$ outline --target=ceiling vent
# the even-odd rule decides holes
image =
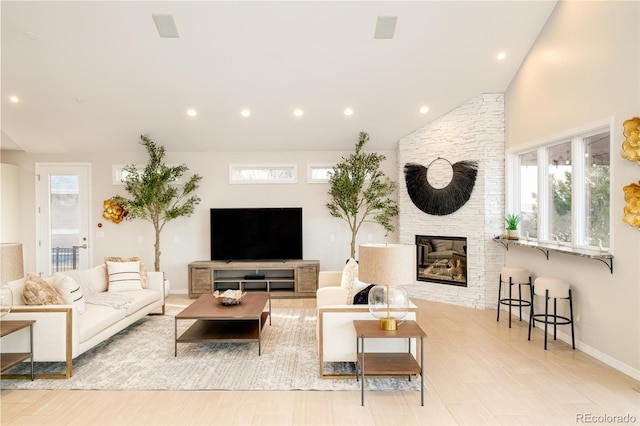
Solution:
[[[397,16],[378,16],[377,18],[374,39],[393,39],[395,31],[397,20]]]
[[[174,20],[173,15],[167,14],[153,14],[152,16],[158,32],[161,38],[178,38],[179,36],[177,28]]]

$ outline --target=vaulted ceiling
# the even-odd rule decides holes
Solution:
[[[36,153],[49,152],[140,151],[139,134],[147,134],[170,151],[251,151],[351,150],[361,130],[371,134],[368,150],[394,150],[399,139],[479,94],[505,91],[557,2],[537,1],[128,1],[93,2],[1,1],[1,106],[2,148]],[[160,37],[152,15],[171,15],[179,37]],[[397,17],[392,38],[374,38],[378,17]],[[296,108],[303,109],[302,117],[293,115]],[[425,114],[418,111],[423,105],[430,109]],[[242,109],[250,109],[250,116],[242,116]],[[501,61],[496,57],[501,51],[506,55]],[[186,113],[191,109],[197,113],[193,118]],[[350,107],[353,115],[343,113]]]

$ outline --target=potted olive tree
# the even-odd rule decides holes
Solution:
[[[517,214],[508,214],[505,218],[507,234],[507,238],[517,240],[519,237],[518,226],[521,220],[521,215]]]
[[[383,227],[387,233],[394,231],[392,218],[398,215],[397,202],[389,197],[396,190],[396,183],[390,180],[380,169],[381,163],[387,158],[383,155],[375,153],[366,153],[362,151],[363,147],[369,139],[369,135],[364,132],[360,132],[358,141],[355,145],[355,152],[333,167],[329,180],[331,201],[326,205],[331,215],[344,220],[349,226],[351,234],[350,256],[355,259],[356,237],[362,224],[366,221],[377,223]]]
[[[130,198],[117,195],[110,199],[120,205],[127,211],[126,220],[132,220],[138,218],[146,220],[154,226],[155,234],[155,252],[154,267],[155,271],[160,271],[160,235],[162,230],[167,222],[183,216],[190,216],[194,211],[195,205],[199,204],[200,198],[194,194],[199,185],[202,176],[195,174],[182,184],[176,184],[188,169],[186,165],[169,166],[164,163],[165,147],[156,145],[148,136],[142,135],[140,144],[144,145],[149,156],[149,160],[144,169],[140,170],[133,164],[123,167],[126,174],[124,179],[125,191],[130,194]]]

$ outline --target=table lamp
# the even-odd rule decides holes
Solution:
[[[391,331],[396,330],[408,312],[409,300],[406,290],[398,285],[414,283],[416,279],[416,246],[401,244],[368,244],[359,246],[359,281],[376,285],[369,291],[369,309],[372,315],[379,320],[380,329]]]
[[[0,243],[0,316],[3,316],[10,312],[11,307],[13,300],[13,296],[9,286],[5,283],[24,277],[23,252],[22,243]]]

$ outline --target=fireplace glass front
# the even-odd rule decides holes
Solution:
[[[417,280],[447,284],[467,287],[467,238],[461,237],[427,236],[416,235],[417,255]]]

